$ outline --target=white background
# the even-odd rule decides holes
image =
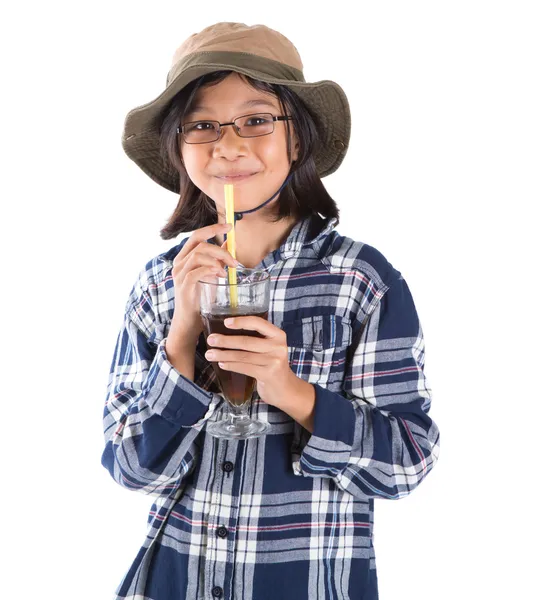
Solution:
[[[219,20],[264,23],[290,37],[302,56],[307,80],[333,79],[343,87],[351,103],[353,130],[349,152],[339,171],[323,181],[342,209],[339,232],[377,247],[404,275],[413,294],[426,338],[426,373],[434,393],[431,414],[441,430],[441,456],[435,469],[415,492],[401,501],[376,501],[375,543],[381,599],[510,599],[552,597],[552,377],[551,258],[554,138],[553,23],[551,2],[514,1],[274,2],[119,2],[23,3],[3,11],[0,37],[2,68],[2,289],[1,432],[3,573],[0,591],[2,598],[110,599],[141,545],[152,498],[119,488],[99,463],[103,448],[102,413],[110,362],[126,299],[136,275],[148,260],[181,240],[162,241],[158,234],[175,207],[177,196],[154,183],[124,154],[119,141],[126,112],[162,93],[173,52],[187,36]]]

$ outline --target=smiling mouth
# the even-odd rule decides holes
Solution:
[[[216,178],[222,181],[224,181],[232,183],[232,182],[236,182],[247,179],[257,174],[258,173],[249,173],[251,174],[238,175],[216,176]]]

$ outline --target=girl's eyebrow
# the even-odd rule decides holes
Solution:
[[[260,106],[269,107],[273,109],[277,109],[274,104],[268,100],[260,99],[252,99],[254,100],[249,100],[243,103],[239,106],[239,110]],[[188,114],[191,114],[210,110],[207,106],[197,105],[190,110]]]
[[[260,99],[253,99],[255,100],[251,100],[247,101],[240,106],[241,109],[245,108],[249,108],[255,106],[266,106],[270,107],[275,108],[274,104],[268,100]]]

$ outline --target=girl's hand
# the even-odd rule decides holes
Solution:
[[[211,334],[207,341],[213,348],[206,353],[206,358],[211,362],[218,362],[222,369],[250,376],[257,380],[257,391],[263,401],[276,407],[283,408],[287,400],[291,398],[291,394],[299,379],[292,371],[289,365],[286,333],[266,320],[256,316],[233,317],[225,320],[225,325],[232,329],[243,329],[256,331],[266,337],[262,338],[246,336],[230,336]]]
[[[175,308],[170,330],[189,345],[195,345],[203,328],[200,313],[196,283],[203,278],[218,275],[225,278],[227,274],[223,268],[224,264],[235,267],[239,264],[226,249],[206,242],[219,234],[230,232],[231,224],[216,224],[194,231],[183,247],[174,259],[172,273],[174,282],[175,298]]]

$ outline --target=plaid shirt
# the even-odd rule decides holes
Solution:
[[[250,415],[271,423],[270,434],[251,440],[220,440],[204,433],[206,420],[218,417],[224,405],[210,364],[205,358],[205,336],[200,336],[196,356],[194,383],[180,374],[168,361],[164,346],[174,307],[172,261],[187,239],[147,263],[130,292],[112,361],[103,418],[106,445],[101,460],[115,481],[127,489],[152,495],[153,503],[148,518],[146,539],[116,593],[116,599],[157,600],[191,600],[219,598],[238,600],[377,600],[378,594],[373,537],[374,498],[399,499],[414,490],[435,465],[439,455],[439,430],[429,415],[431,391],[424,375],[424,340],[412,296],[402,275],[375,248],[337,234],[334,219],[299,220],[282,246],[267,256],[259,266],[271,272],[270,321],[286,332],[291,370],[315,386],[316,400],[312,435],[282,411],[253,396]]]

